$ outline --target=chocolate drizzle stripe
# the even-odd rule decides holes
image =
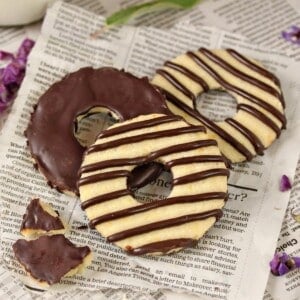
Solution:
[[[165,70],[161,69],[159,69],[158,71],[157,69],[157,74],[159,74],[163,77],[168,81],[176,88],[182,93],[193,101],[197,100],[196,99],[195,95],[183,85],[178,81],[175,77]]]
[[[136,214],[141,213],[157,208],[172,205],[174,204],[191,203],[202,201],[214,200],[219,199],[226,199],[227,194],[222,192],[212,192],[210,193],[206,193],[194,195],[186,196],[175,197],[169,198],[162,200],[132,207],[111,213],[98,217],[90,221],[90,227],[94,227],[99,224],[108,221],[126,217]]]
[[[167,253],[174,249],[182,248],[191,247],[195,246],[198,242],[197,240],[186,238],[182,238],[180,239],[171,239],[152,243],[146,244],[136,248],[128,247],[127,246],[126,251],[128,254],[135,255],[143,255],[149,253],[153,253],[157,252],[162,253]]]
[[[174,121],[178,121],[183,119],[177,116],[164,116],[153,119],[148,119],[148,120],[131,123],[124,125],[119,126],[115,128],[108,129],[104,131],[99,134],[98,138],[103,137],[108,137],[126,132],[128,131],[150,127],[157,125]]]
[[[220,176],[225,176],[229,177],[229,169],[217,168],[216,169],[212,169],[192,174],[191,174],[177,178],[173,180],[173,186],[180,185],[197,181],[206,179],[211,177]]]
[[[86,177],[80,179],[78,184],[81,186],[89,184],[107,180],[128,176],[130,173],[129,171],[123,170],[117,170],[119,171],[114,171],[93,175]]]
[[[281,85],[280,81],[276,76],[265,69],[256,64],[255,64],[248,59],[246,57],[232,49],[227,49],[228,54],[229,53],[236,59],[251,69],[268,78],[274,82],[274,83],[280,87],[281,87]],[[285,102],[283,94],[282,93],[280,98],[279,96],[279,99],[281,102],[283,106],[284,109],[285,107]]]
[[[108,167],[112,167],[128,165],[138,165],[147,163],[152,161],[162,156],[174,153],[182,152],[187,150],[191,150],[203,147],[217,146],[217,142],[214,140],[203,140],[182,144],[180,144],[162,149],[151,153],[146,157],[130,158],[118,159],[114,159],[101,162],[83,166],[81,169],[81,173],[96,171],[100,169],[103,169]]]
[[[268,103],[261,99],[231,84],[230,84],[226,81],[219,75],[198,56],[191,52],[187,52],[187,55],[197,64],[212,76],[220,85],[225,87],[226,89],[231,91],[260,106],[271,113],[272,114],[282,122],[283,126],[283,128],[286,124],[286,119],[284,115],[284,114]]]
[[[221,162],[225,163],[224,160],[223,156],[219,155],[198,155],[200,156],[182,157],[184,158],[175,159],[166,163],[165,165],[170,168],[175,166],[184,164],[195,163],[202,162],[200,163],[213,162]]]
[[[222,215],[222,210],[218,209],[210,211],[183,216],[157,222],[148,224],[116,233],[107,237],[108,242],[114,242],[118,241],[137,235],[145,233],[152,231],[180,225],[191,222],[195,221],[202,220],[212,217],[219,219]]]
[[[268,78],[273,81],[276,85],[280,86],[280,82],[278,78],[276,76],[265,69],[256,64],[255,64],[252,62],[247,58],[233,49],[228,48],[228,49],[225,50],[230,54],[236,59],[251,69]]]
[[[183,74],[192,80],[200,85],[205,92],[209,91],[209,87],[205,80],[192,72],[190,70],[183,66],[170,61],[166,61],[164,65],[179,72]]]
[[[112,192],[110,193],[104,194],[100,196],[95,197],[85,201],[81,204],[81,208],[84,209],[86,209],[91,206],[105,202],[111,200],[115,199],[128,195],[129,195],[132,193],[128,190],[121,190],[119,191]]]
[[[237,108],[251,114],[273,130],[276,134],[277,138],[279,137],[281,132],[277,125],[270,119],[265,115],[253,107],[249,105],[243,104],[239,104]]]
[[[210,120],[186,105],[174,96],[165,90],[162,90],[165,94],[168,101],[169,101],[188,114],[202,123],[208,128],[214,132],[227,142],[233,146],[239,152],[247,158],[247,160],[251,160],[253,157],[252,153],[243,145],[237,140],[216,124]]]
[[[246,81],[251,84],[256,86],[274,96],[280,99],[281,95],[276,89],[275,89],[271,86],[253,77],[242,72],[230,64],[207,49],[203,48],[200,48],[199,51],[205,56],[212,61],[220,66],[224,69],[237,77],[242,79],[242,80]]]
[[[88,149],[87,153],[91,153],[99,151],[104,150],[126,144],[130,144],[147,140],[151,139],[168,137],[173,136],[177,136],[181,134],[193,133],[198,132],[205,132],[206,130],[204,126],[187,126],[189,127],[184,127],[166,130],[154,132],[147,133],[139,135],[123,138],[116,140],[115,140],[101,144],[97,144],[92,146]]]
[[[239,122],[237,120],[230,118],[229,118],[225,120],[225,121],[241,133],[249,140],[259,155],[263,155],[263,151],[265,148],[264,146],[257,136]]]

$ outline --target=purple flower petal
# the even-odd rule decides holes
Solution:
[[[294,259],[295,266],[296,268],[300,268],[300,257],[292,257],[293,261]]]
[[[296,26],[291,26],[286,30],[281,33],[283,38],[287,41],[292,43],[295,44],[300,45],[300,27]]]
[[[280,276],[284,275],[290,271],[295,269],[296,268],[300,268],[300,257],[291,257],[284,252],[280,253],[275,253],[273,259],[270,261],[269,266],[270,264],[271,273],[276,276]]]
[[[280,184],[280,191],[283,192],[291,189],[292,187],[291,183],[289,179],[286,175],[284,175],[281,177]]]
[[[28,56],[31,50],[34,45],[34,41],[29,39],[25,39],[22,43],[18,50],[16,57],[9,53],[2,51],[0,51],[0,60],[1,56],[11,60],[11,62],[4,68],[0,68],[0,112],[4,111],[10,104],[10,103],[15,97],[16,93],[20,86],[22,82],[25,75],[26,64]]]
[[[278,268],[278,275],[280,276],[284,275],[290,271],[290,269],[283,263],[281,263]]]
[[[20,47],[16,56],[19,60],[20,59],[27,61],[27,58],[29,54],[35,43],[31,40],[29,39],[25,39],[22,43]]]
[[[13,59],[14,57],[15,56],[11,53],[4,51],[0,51],[0,60],[2,60]]]

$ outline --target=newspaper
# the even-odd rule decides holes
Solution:
[[[93,263],[84,274],[63,280],[61,285],[51,288],[46,295],[53,295],[67,291],[71,293],[76,289],[95,290],[106,288],[124,288],[139,292],[148,292],[160,289],[178,290],[200,295],[203,299],[214,297],[221,299],[258,299],[262,297],[269,274],[268,263],[273,253],[290,193],[279,193],[278,182],[283,173],[293,177],[298,156],[299,134],[299,106],[297,100],[300,94],[299,83],[294,79],[300,64],[286,57],[240,41],[235,35],[219,31],[206,27],[195,29],[189,26],[179,25],[168,31],[151,28],[142,28],[124,27],[112,29],[96,39],[91,38],[91,33],[103,25],[103,19],[77,7],[58,2],[48,13],[39,39],[31,56],[26,78],[3,130],[3,135],[1,139],[0,167],[1,215],[1,256],[5,267],[10,269],[11,273],[25,280],[12,254],[11,245],[19,237],[19,226],[26,206],[31,198],[38,197],[52,204],[68,224],[69,230],[68,237],[77,244],[89,245],[94,253]],[[196,247],[170,256],[156,257],[129,257],[119,249],[107,243],[93,230],[80,230],[81,226],[88,222],[80,208],[78,199],[62,195],[47,186],[43,177],[34,170],[23,133],[33,106],[45,89],[68,72],[74,71],[83,66],[90,65],[97,67],[109,65],[128,70],[139,76],[153,76],[155,70],[167,59],[190,49],[196,49],[201,46],[214,47],[233,47],[242,52],[263,62],[281,78],[284,92],[288,100],[287,113],[289,123],[288,128],[264,156],[256,158],[250,163],[236,165],[230,175],[229,199],[224,210],[224,216]]]
[[[185,10],[171,9],[149,13],[137,17],[132,23],[136,25],[145,25],[156,26],[160,28],[168,28],[179,22],[184,20],[193,25],[205,25],[216,26],[225,30],[243,35],[257,44],[271,48],[275,47],[278,51],[282,51],[300,61],[300,49],[298,46],[286,41],[282,37],[282,32],[287,30],[294,25],[300,25],[300,10],[299,1],[295,0],[263,0],[265,1],[255,0],[248,1],[242,0],[216,0],[206,1],[204,0],[192,10]],[[133,4],[147,2],[147,0],[120,0],[114,1],[106,0],[102,0],[103,5],[108,13],[108,14]]]

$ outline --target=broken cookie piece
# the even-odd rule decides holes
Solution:
[[[35,240],[27,241],[23,239],[19,239],[13,244],[13,248],[16,258],[33,279],[43,286],[48,286],[57,283],[64,277],[72,276],[83,271],[85,267],[91,263],[92,255],[90,248],[86,246],[82,247],[77,247],[63,235],[59,234],[60,235],[46,236],[42,236]]]
[[[24,215],[23,220],[21,226],[21,234],[26,237],[29,238],[47,234],[47,235],[60,234],[65,234],[65,227],[58,215],[52,208],[49,204],[43,202],[39,199],[33,199],[28,206]]]

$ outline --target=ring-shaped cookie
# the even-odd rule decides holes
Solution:
[[[25,134],[28,140],[29,148],[38,168],[47,179],[50,186],[54,187],[63,192],[78,193],[77,185],[78,173],[85,148],[79,144],[74,135],[74,126],[78,117],[82,117],[94,112],[109,112],[119,121],[127,120],[142,114],[157,113],[170,114],[163,96],[144,78],[140,79],[128,73],[111,68],[105,68],[95,69],[88,67],[68,75],[60,81],[51,86],[41,97],[31,119]]]
[[[229,172],[215,140],[208,139],[203,126],[191,126],[178,116],[169,116],[156,114],[138,117],[120,124],[115,124],[100,134],[95,143],[88,148],[84,156],[79,183],[82,207],[86,212],[92,227],[96,227],[101,235],[127,252],[134,255],[149,254],[163,254],[173,252],[195,244],[200,237],[209,229],[222,214],[222,209],[227,191],[227,179]],[[170,170],[173,176],[171,193],[166,199],[144,204],[138,202],[132,195],[127,185],[127,180],[134,168],[153,161],[160,163]]]
[[[284,101],[279,81],[276,77],[265,69],[257,62],[246,57],[231,49],[209,50],[201,47],[199,51],[191,52],[181,55],[171,61],[167,61],[162,69],[157,70],[156,74],[151,82],[158,87],[165,93],[169,109],[175,114],[180,115],[190,123],[195,125],[200,123],[206,127],[209,136],[217,141],[222,153],[232,162],[239,162],[252,159],[257,154],[262,155],[265,148],[269,147],[274,140],[280,135],[281,129],[286,127],[286,119],[284,113]],[[237,102],[237,112],[233,117],[221,122],[215,122],[204,116],[195,109],[197,96],[212,89],[224,90],[233,96]]]

